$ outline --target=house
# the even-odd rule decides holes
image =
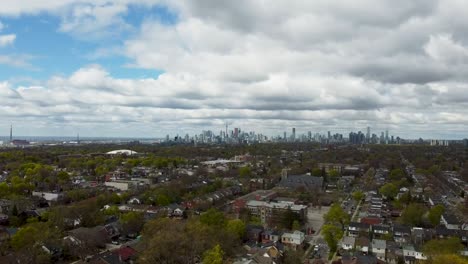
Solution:
[[[370,229],[370,225],[365,223],[353,222],[351,222],[348,227],[348,230],[349,236],[353,236],[356,237],[360,235],[364,235],[369,233]]]
[[[13,202],[10,200],[4,199],[0,199],[0,213],[7,214],[9,213],[13,206]]]
[[[305,233],[296,230],[292,233],[287,232],[283,233],[282,238],[281,236],[281,241],[283,244],[292,246],[295,248],[302,245],[305,239]]]
[[[458,230],[461,228],[462,224],[458,219],[457,217],[452,214],[448,213],[444,213],[441,217],[441,224],[442,224],[448,229],[454,230]]]
[[[410,241],[411,237],[411,229],[409,226],[401,225],[394,225],[393,228],[393,233],[394,241],[400,243],[400,244],[405,243]]]
[[[382,238],[389,235],[391,230],[390,227],[391,226],[385,225],[380,224],[378,225],[373,225],[372,228],[374,238]]]
[[[415,250],[414,246],[410,244],[403,246],[403,255],[405,259],[405,263],[410,264],[413,259],[418,260],[427,260],[427,256],[425,256],[422,252]]]
[[[381,260],[385,260],[386,258],[386,240],[377,239],[373,239],[371,244],[371,248],[372,252],[377,258]]]
[[[449,229],[442,225],[435,227],[435,233],[436,237],[440,238],[441,239],[450,237],[457,236],[458,233],[457,230]]]
[[[360,222],[363,223],[370,225],[370,226],[377,225],[382,223],[382,219],[378,217],[365,217],[361,218]]]
[[[141,204],[141,203],[140,199],[139,199],[135,197],[134,197],[130,199],[129,199],[127,203],[130,204]]]
[[[247,225],[246,230],[246,236],[248,240],[256,243],[261,241],[262,235],[262,234],[264,230],[263,226],[253,225]]]
[[[343,256],[340,263],[343,264],[384,264],[385,262],[381,260],[380,260],[374,256],[370,255],[361,254],[357,254],[354,256]]]
[[[386,260],[388,263],[389,264],[397,264],[402,262],[403,258],[403,250],[402,250],[400,245],[397,243],[393,241],[387,241],[386,244]]]
[[[356,250],[360,251],[361,252],[366,254],[369,253],[370,242],[368,237],[364,237],[362,236],[357,238],[355,244]]]
[[[176,204],[172,204],[168,206],[167,205],[166,211],[167,209],[168,217],[177,218],[182,218],[186,217],[185,208],[182,207]]]
[[[345,250],[353,250],[355,246],[355,244],[356,238],[354,237],[348,236],[344,236],[341,242],[341,248]]]
[[[411,229],[412,237],[412,242],[416,245],[422,246],[420,245],[422,245],[429,240],[432,239],[433,234],[432,230],[426,229],[419,227],[414,227]]]
[[[273,230],[265,230],[262,234],[262,243],[275,242],[277,242],[281,240],[281,235],[282,235],[279,231]]]
[[[0,214],[0,225],[7,225],[9,221],[9,219],[8,215],[1,213]]]

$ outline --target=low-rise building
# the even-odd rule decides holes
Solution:
[[[355,246],[356,237],[355,239],[355,237],[345,236],[344,236],[341,242],[341,248],[345,250],[353,250]]]
[[[305,233],[296,230],[292,233],[287,232],[282,234],[281,241],[283,244],[292,246],[295,248],[297,248],[299,246],[301,246],[305,239]]]
[[[247,202],[247,207],[252,215],[259,217],[263,224],[272,225],[279,222],[286,211],[290,210],[295,213],[297,213],[300,219],[305,219],[307,214],[307,206],[303,205],[299,205],[293,204],[286,202],[270,202],[262,201],[252,200]]]
[[[417,260],[427,260],[427,256],[425,256],[422,252],[415,249],[413,245],[408,244],[403,246],[403,255],[405,259],[405,263],[407,263],[406,259],[411,259],[413,258]]]
[[[377,258],[381,260],[385,260],[386,256],[386,240],[377,239],[373,239],[371,244],[371,248],[372,252]]]
[[[441,217],[441,223],[448,229],[454,230],[458,230],[461,228],[462,224],[458,219],[457,217],[452,214],[448,213],[444,213]]]

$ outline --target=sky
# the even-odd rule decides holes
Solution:
[[[464,0],[354,0],[275,1],[257,0],[222,1],[218,0],[0,0],[0,135],[7,135],[13,123],[15,135],[32,136],[72,136],[151,137],[199,132],[203,130],[223,131],[225,124],[270,135],[279,135],[295,126],[298,133],[332,131],[344,133],[349,130],[364,131],[368,125],[376,135],[385,129],[404,138],[437,138],[456,139],[468,137],[468,34],[468,6]]]

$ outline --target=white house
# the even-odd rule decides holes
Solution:
[[[350,250],[354,249],[355,243],[355,237],[345,236],[344,236],[341,242],[341,247],[346,250]]]
[[[295,246],[301,246],[305,239],[305,235],[303,232],[299,231],[295,231],[292,233],[284,233],[282,236],[281,240],[283,244],[287,244]]]
[[[406,257],[413,257],[417,259],[418,260],[427,260],[427,258],[422,252],[418,251],[415,250],[414,246],[410,245],[407,245],[403,246],[403,256]]]
[[[372,252],[378,259],[383,260],[385,259],[386,255],[386,240],[377,239],[373,239],[371,243],[371,248]]]

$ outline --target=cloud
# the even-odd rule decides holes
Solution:
[[[4,47],[13,44],[16,38],[16,35],[14,34],[9,34],[5,35],[0,35],[0,47]]]
[[[315,130],[334,128],[338,131],[370,125],[375,128],[410,133],[410,137],[440,135],[439,130],[449,136],[461,136],[468,127],[464,112],[468,103],[466,82],[468,74],[468,38],[465,33],[468,24],[463,1],[453,0],[382,1],[360,0],[351,2],[339,0],[277,1],[273,4],[260,0],[243,0],[232,2],[210,0],[190,1],[117,0],[79,1],[65,0],[36,5],[35,1],[22,1],[0,10],[0,14],[15,16],[45,12],[60,17],[59,31],[82,39],[117,38],[116,42],[87,54],[94,59],[125,56],[132,67],[163,72],[156,78],[119,79],[100,65],[83,66],[68,76],[53,76],[38,85],[17,88],[10,83],[3,88],[10,91],[2,110],[8,118],[31,118],[53,126],[82,126],[110,133],[105,124],[118,127],[120,132],[132,134],[132,128],[157,130],[159,135],[183,131],[197,131],[204,126],[219,130],[227,120],[237,126],[275,132],[293,126],[303,130]],[[162,5],[177,14],[178,20],[169,24],[151,17],[144,17],[141,25],[130,25],[125,16],[133,5],[148,7]]]

